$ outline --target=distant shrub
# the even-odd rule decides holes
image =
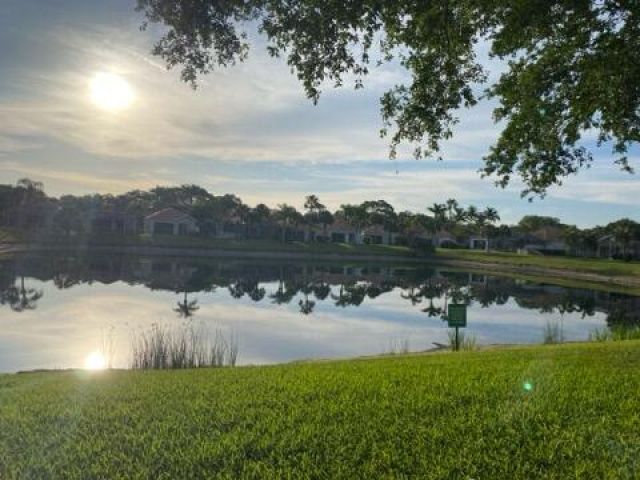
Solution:
[[[460,245],[451,241],[444,241],[440,244],[440,248],[447,249],[467,249],[467,245]]]

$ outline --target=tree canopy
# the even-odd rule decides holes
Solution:
[[[137,0],[137,9],[144,13],[147,22],[164,24],[166,31],[152,50],[171,68],[180,66],[182,79],[195,86],[198,76],[245,59],[249,48],[246,30],[257,25],[258,31],[266,37],[268,51],[273,57],[284,56],[310,98],[316,103],[326,82],[341,87],[346,79],[352,79],[356,88],[361,88],[373,65],[396,61],[409,72],[410,81],[394,86],[381,97],[382,134],[390,136],[390,155],[394,157],[400,143],[413,144],[416,158],[438,155],[442,141],[451,137],[461,108],[473,107],[481,98],[495,98],[498,102],[493,118],[505,126],[485,157],[482,175],[493,177],[498,185],[506,186],[514,176],[524,181],[523,195],[544,195],[548,188],[593,162],[593,152],[585,147],[584,139],[594,137],[599,145],[611,144],[614,161],[627,171],[633,170],[626,155],[629,146],[640,139],[640,4],[636,2],[600,1],[445,0],[435,1],[407,0],[299,0],[292,2],[281,0],[201,0]],[[478,45],[488,44],[491,56],[506,61],[506,68],[495,83],[488,84],[489,71],[478,59]]]

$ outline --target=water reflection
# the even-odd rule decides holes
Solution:
[[[391,339],[402,341],[411,337],[413,350],[429,348],[433,343],[446,341],[446,323],[440,321],[449,302],[464,303],[470,307],[469,330],[477,335],[479,343],[542,342],[546,322],[562,321],[563,337],[570,339],[586,339],[590,329],[601,326],[640,325],[640,302],[638,297],[611,292],[564,288],[442,268],[411,267],[392,265],[333,265],[306,263],[277,264],[257,261],[180,259],[116,256],[24,256],[0,260],[0,318],[7,328],[0,332],[0,370],[45,365],[62,352],[63,339],[76,334],[78,345],[83,337],[79,329],[90,329],[92,334],[108,325],[116,324],[120,337],[119,356],[123,358],[130,343],[125,330],[163,320],[216,322],[238,330],[241,344],[240,363],[260,363],[318,356],[342,356],[383,352]],[[45,336],[52,345],[25,347],[19,353],[39,360],[17,361],[17,343],[27,344],[29,337]],[[91,351],[84,345],[83,356]],[[27,321],[11,323],[20,317]]]
[[[33,310],[37,307],[37,303],[44,294],[42,290],[25,286],[25,280],[24,275],[20,275],[20,280],[18,285],[15,284],[16,280],[9,280],[7,286],[0,291],[0,304],[7,305],[15,312],[22,312],[26,310]]]

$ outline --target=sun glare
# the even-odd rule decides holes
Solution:
[[[91,101],[100,108],[110,111],[118,111],[126,108],[133,102],[134,96],[133,90],[127,81],[120,76],[112,73],[107,73],[101,72],[94,75],[90,82],[90,93]]]
[[[85,364],[84,368],[87,370],[102,370],[107,367],[107,363],[105,358],[103,354],[99,351],[94,351],[87,356],[85,360]]]

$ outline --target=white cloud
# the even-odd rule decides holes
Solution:
[[[163,185],[172,184],[170,177],[162,175],[162,171],[151,174],[139,173],[132,175],[120,175],[116,177],[103,175],[87,174],[75,171],[26,166],[12,161],[0,162],[0,172],[13,172],[18,177],[26,176],[44,181],[46,186],[52,180],[57,186],[61,193],[72,191],[86,193],[101,192],[110,193],[123,192],[138,189],[147,189],[157,185]]]
[[[579,178],[567,183],[567,185],[560,188],[555,188],[550,196],[555,198],[572,200],[584,202],[589,202],[604,203],[618,205],[638,205],[637,195],[640,191],[640,179],[634,177],[630,180],[584,180]]]
[[[148,55],[152,38],[148,33],[118,28],[70,29],[66,27],[43,33],[53,54],[61,56],[53,70],[38,70],[31,65],[22,72],[20,94],[0,101],[0,115],[11,119],[10,125],[0,125],[0,137],[11,138],[24,134],[47,138],[76,147],[90,154],[137,159],[183,156],[197,156],[236,161],[301,161],[310,162],[351,161],[385,158],[388,154],[388,140],[379,138],[378,132],[381,125],[378,100],[381,93],[394,84],[407,80],[407,73],[398,65],[387,65],[373,69],[364,90],[354,91],[347,86],[341,89],[326,88],[318,106],[314,106],[305,97],[301,86],[284,61],[269,58],[260,40],[253,48],[248,62],[226,69],[222,68],[203,78],[196,92],[178,79],[178,72],[166,71],[161,61]],[[456,137],[445,145],[444,153],[447,158],[477,158],[496,134],[490,123],[490,110],[482,105],[468,112],[461,112],[464,116]],[[88,84],[93,73],[105,70],[120,74],[133,86],[137,97],[130,109],[117,113],[101,111],[89,102]],[[410,146],[402,146],[400,156],[410,156]],[[15,143],[4,142],[7,150],[19,148]]]
[[[370,128],[359,125],[357,114],[350,128],[344,129],[324,120],[328,117],[345,115],[342,108],[332,111],[324,105],[316,108],[304,97],[301,87],[284,64],[269,58],[258,48],[254,49],[250,62],[228,69],[221,69],[203,80],[199,89],[195,92],[177,79],[177,72],[166,72],[157,61],[146,56],[149,39],[139,32],[128,33],[112,29],[102,29],[98,31],[79,31],[59,30],[50,35],[51,48],[65,52],[65,59],[56,71],[37,71],[29,69],[23,73],[23,95],[0,101],[0,115],[11,120],[10,125],[0,125],[0,135],[9,138],[25,134],[51,138],[93,154],[131,158],[150,158],[162,156],[193,155],[238,160],[312,160],[378,157],[386,155],[385,143],[378,139],[375,121]],[[104,70],[120,74],[132,85],[136,95],[135,103],[128,110],[117,113],[100,111],[88,101],[88,83],[93,73]],[[323,100],[329,104],[332,95],[329,91]],[[302,119],[306,128],[294,128]],[[338,119],[341,127],[345,120]],[[376,109],[375,96],[372,107]]]

